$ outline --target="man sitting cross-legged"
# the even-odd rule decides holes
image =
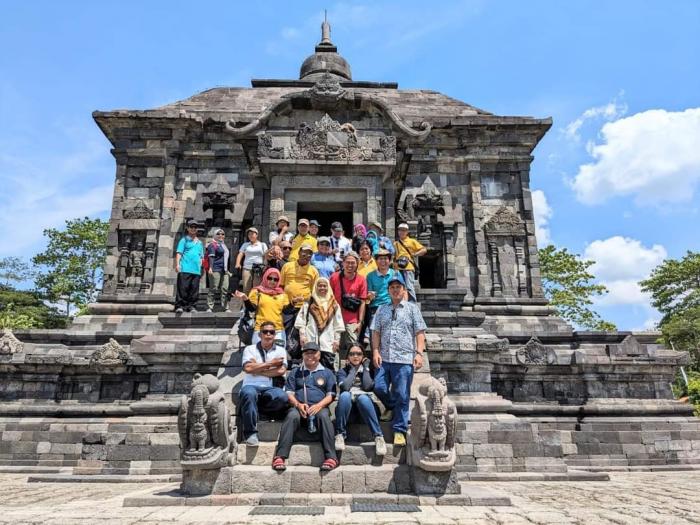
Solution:
[[[337,376],[339,395],[335,413],[336,419],[336,433],[335,448],[340,451],[345,449],[345,439],[347,435],[347,424],[353,408],[357,410],[370,429],[375,440],[375,450],[377,456],[384,456],[386,452],[386,446],[382,431],[378,420],[377,409],[373,399],[374,379],[374,372],[371,368],[369,359],[364,357],[363,351],[360,345],[354,344],[349,349],[346,366],[339,371]]]
[[[284,347],[275,345],[276,328],[272,321],[264,321],[260,328],[260,342],[247,346],[244,350],[242,358],[242,364],[245,374],[239,396],[239,405],[245,443],[250,446],[258,446],[257,423],[259,410],[269,414],[277,413],[285,409],[288,404],[288,397],[282,388],[272,385],[276,377],[281,379],[286,371],[286,352]]]
[[[316,343],[310,342],[304,345],[302,365],[293,369],[288,375],[285,387],[291,407],[288,411],[281,429],[272,464],[274,470],[281,471],[286,469],[285,461],[289,456],[295,433],[300,427],[303,419],[309,434],[320,434],[325,460],[321,466],[321,470],[331,470],[339,466],[334,446],[334,430],[328,406],[334,400],[336,385],[334,374],[320,364],[320,349]]]

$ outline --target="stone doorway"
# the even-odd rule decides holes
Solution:
[[[319,236],[331,236],[330,226],[333,222],[338,221],[343,225],[346,237],[351,238],[353,234],[353,203],[349,202],[335,202],[331,203],[317,202],[302,202],[297,204],[297,220],[301,218],[306,218],[310,220],[316,219],[321,225],[319,232]]]

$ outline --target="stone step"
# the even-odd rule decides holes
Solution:
[[[222,468],[219,472],[195,471],[183,470],[183,487],[186,493],[208,494],[206,487],[211,487],[211,494],[231,494],[247,492],[278,493],[345,493],[352,494],[383,493],[402,494],[411,493],[408,465],[385,464],[379,466],[342,465],[332,471],[324,472],[317,467],[305,466],[289,466],[285,472],[273,471],[270,466],[242,465]]]
[[[282,422],[280,419],[273,421],[259,421],[257,426],[258,428],[258,437],[261,442],[276,442],[278,438]],[[357,443],[373,442],[374,438],[367,425],[359,423],[350,423],[347,428],[348,436],[348,442]],[[391,422],[379,422],[387,444],[393,443],[393,431],[391,426]],[[304,442],[316,442],[317,438],[308,434],[304,429],[301,429],[297,436],[298,440]],[[241,428],[239,420],[237,428]],[[239,435],[239,441],[242,439]]]
[[[406,464],[406,452],[405,447],[395,447],[387,442],[387,454],[383,457],[375,455],[375,445],[373,441],[364,443],[346,443],[345,451],[339,451],[338,455],[341,465],[372,465],[376,466],[392,464]],[[276,443],[272,442],[261,442],[259,446],[253,447],[242,444],[238,446],[237,457],[239,464],[270,467],[274,454]],[[292,448],[287,464],[291,466],[305,466],[320,467],[324,459],[321,443],[295,443]]]

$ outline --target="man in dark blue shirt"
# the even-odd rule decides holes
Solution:
[[[303,419],[306,423],[306,427],[310,434],[320,436],[325,459],[320,470],[332,470],[339,465],[335,450],[334,435],[334,428],[328,407],[335,397],[336,383],[334,373],[320,364],[320,348],[315,342],[308,342],[303,349],[303,364],[290,372],[287,377],[285,388],[291,406],[282,425],[271,468],[281,471],[286,469],[285,461],[289,456],[295,433],[300,427]]]

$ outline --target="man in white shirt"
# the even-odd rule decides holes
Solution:
[[[335,257],[337,263],[341,264],[345,254],[349,253],[352,249],[352,241],[344,236],[344,230],[342,224],[336,221],[331,224],[332,235],[330,239],[331,246],[331,250]]]
[[[276,332],[274,323],[266,320],[260,327],[260,342],[256,344],[247,346],[243,351],[242,364],[245,374],[239,396],[239,403],[243,432],[243,439],[248,446],[258,446],[259,442],[257,432],[258,410],[267,413],[277,413],[285,409],[288,405],[288,397],[282,388],[273,386],[273,378],[283,377],[286,371],[286,352],[284,347],[275,345],[275,338]]]

